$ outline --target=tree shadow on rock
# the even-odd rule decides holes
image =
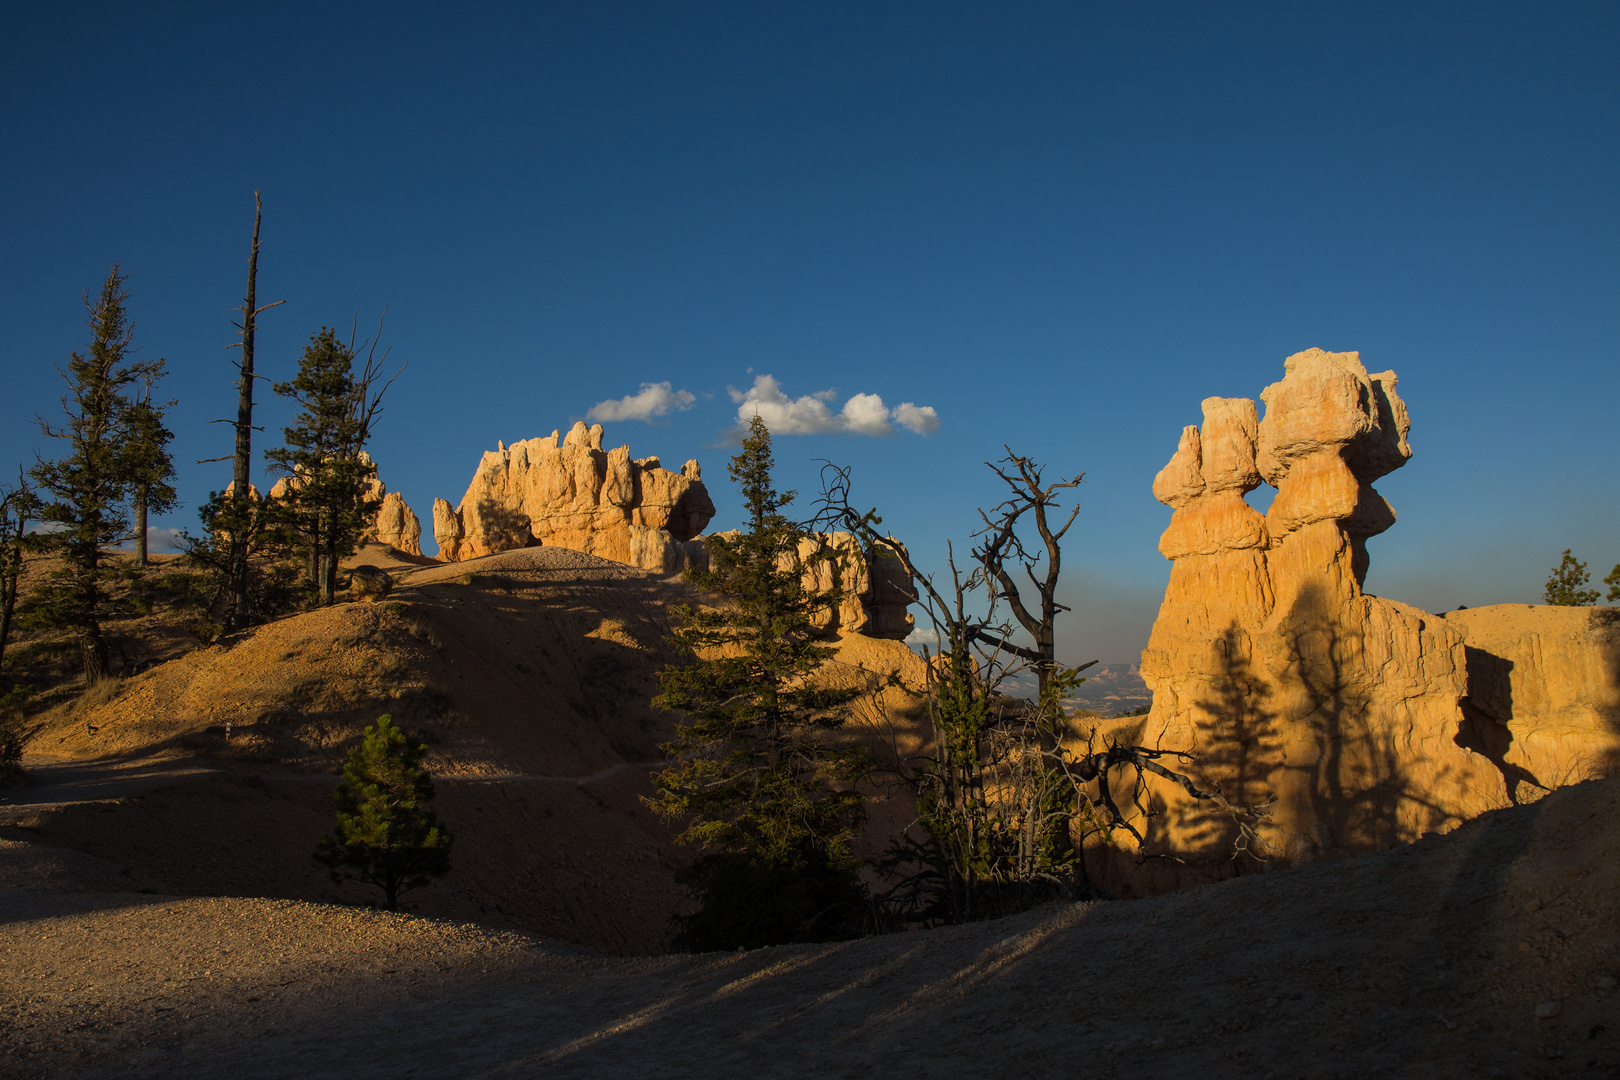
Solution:
[[[1440,825],[1449,815],[1427,793],[1443,785],[1445,770],[1439,769],[1417,778],[1399,735],[1410,723],[1396,712],[1403,703],[1376,700],[1371,692],[1377,678],[1361,631],[1338,617],[1336,608],[1317,585],[1302,589],[1280,631],[1288,666],[1279,688],[1285,720],[1305,727],[1313,753],[1300,754],[1285,767],[1296,776],[1290,792],[1306,804],[1295,806],[1296,823],[1309,826],[1314,836],[1296,829],[1288,854],[1293,860],[1308,859],[1330,852],[1345,854],[1384,849],[1410,840]]]
[[[1215,643],[1220,673],[1210,685],[1210,696],[1195,702],[1199,745],[1198,772],[1203,784],[1218,791],[1227,805],[1219,809],[1200,803],[1193,807],[1188,822],[1190,838],[1198,849],[1231,851],[1234,871],[1238,874],[1262,870],[1269,856],[1254,829],[1255,819],[1241,817],[1231,808],[1240,808],[1258,816],[1276,798],[1270,777],[1284,763],[1284,744],[1279,724],[1280,713],[1268,707],[1272,693],[1265,680],[1252,670],[1250,638],[1233,622]]]

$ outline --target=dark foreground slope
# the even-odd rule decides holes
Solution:
[[[1620,909],[1620,779],[1580,784],[1408,847],[1135,901],[1045,908],[1007,921],[834,945],[691,957],[603,959],[546,940],[480,927],[290,901],[173,898],[106,892],[117,871],[85,856],[18,844],[0,846],[0,1038],[4,1076],[282,1077],[302,1074],[510,1076],[715,1076],[1556,1077],[1620,1075]]]
[[[36,788],[0,792],[0,836],[63,847],[116,862],[132,885],[160,893],[349,902],[375,901],[375,889],[333,886],[310,854],[334,820],[331,796],[341,764],[367,724],[385,711],[429,742],[441,816],[454,832],[453,872],[405,898],[414,913],[544,934],[625,956],[661,952],[686,890],[675,878],[693,851],[672,845],[673,830],[645,807],[673,718],[650,707],[660,668],[668,661],[669,605],[700,598],[679,583],[565,548],[528,548],[449,565],[406,563],[373,544],[357,559],[385,563],[400,583],[385,603],[348,603],[275,621],[173,657],[129,678],[106,684],[43,715],[26,748]],[[918,661],[898,642],[853,638],[842,642],[829,676],[876,680],[865,671]],[[902,800],[874,800],[869,853],[911,820]]]

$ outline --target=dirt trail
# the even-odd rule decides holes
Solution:
[[[37,811],[89,803],[118,800],[198,778],[216,776],[225,771],[216,761],[178,756],[155,757],[135,756],[95,760],[52,760],[26,756],[22,763],[30,784],[0,791],[0,825],[32,817]],[[628,772],[640,772],[664,766],[663,760],[652,762],[625,762],[585,775],[532,775],[511,773],[452,778],[449,782],[471,785],[532,782],[589,785]],[[336,778],[330,775],[289,773],[278,778],[283,782],[301,782],[331,787]]]
[[[55,760],[32,756],[23,757],[22,766],[30,781],[28,785],[0,790],[0,824],[14,820],[22,813],[50,807],[119,799],[167,785],[219,773],[217,764],[188,757],[132,755],[92,760]]]
[[[609,959],[528,935],[366,910],[287,901],[52,892],[0,886],[0,1076],[250,1077],[350,1072],[377,1078],[427,1075],[732,1077],[961,1075],[1147,1077],[1608,1077],[1620,1075],[1620,910],[1620,781],[1599,781],[1562,790],[1533,805],[1492,813],[1446,836],[1367,857],[1251,877],[1143,901],[1055,906],[1003,921],[850,943],[691,957]],[[51,856],[0,842],[0,867]]]

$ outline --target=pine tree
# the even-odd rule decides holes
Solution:
[[[293,425],[284,429],[285,446],[266,453],[271,463],[291,478],[288,493],[278,508],[283,524],[299,536],[310,555],[310,575],[323,605],[334,601],[339,560],[354,551],[356,543],[371,523],[381,502],[369,496],[376,469],[362,454],[382,393],[373,398],[368,393],[375,366],[369,362],[358,377],[353,368],[357,350],[337,339],[334,329],[322,327],[305,348],[295,380],[274,384],[275,392],[296,402],[301,409]]]
[[[1616,565],[1604,579],[1604,583],[1610,586],[1606,598],[1609,602],[1620,601],[1620,563]]]
[[[427,745],[395,727],[387,714],[365,730],[361,743],[352,751],[334,795],[338,811],[336,832],[322,838],[313,857],[329,868],[333,883],[351,880],[372,884],[383,890],[387,910],[396,910],[400,893],[428,884],[433,877],[449,872],[452,836],[426,805],[436,796],[430,775],[419,763],[427,753]]]
[[[1586,564],[1572,557],[1570,548],[1563,551],[1560,565],[1552,571],[1544,590],[1544,603],[1557,606],[1589,606],[1597,603],[1600,597],[1598,590],[1585,588],[1590,579]]]
[[[19,470],[17,485],[0,490],[0,671],[3,671],[4,657],[19,596],[19,586],[26,548],[31,546],[27,528],[30,521],[36,519],[40,508],[38,497]],[[0,694],[10,689],[0,679]]]
[[[126,277],[115,263],[94,303],[85,295],[91,341],[86,354],[73,353],[62,375],[69,389],[61,401],[66,422],[59,427],[37,419],[43,434],[66,443],[66,453],[56,461],[39,461],[29,474],[46,497],[40,512],[41,522],[59,527],[51,537],[64,562],[43,591],[38,615],[43,622],[72,627],[77,633],[86,683],[98,681],[108,673],[108,651],[100,626],[108,600],[106,582],[117,572],[106,563],[102,550],[129,537],[128,505],[132,482],[124,450],[130,439],[130,401],[123,396],[126,389],[160,370],[160,364],[129,361],[132,335],[125,306],[129,294],[124,285]]]
[[[154,385],[165,372],[166,361],[160,359],[144,378],[143,388],[129,407],[127,423],[129,435],[123,455],[131,486],[134,516],[134,535],[138,561],[142,567],[148,564],[148,516],[165,514],[176,506],[176,492],[171,482],[175,474],[172,458],[167,448],[174,435],[164,425],[165,414],[175,401],[156,403],[153,397]]]
[[[676,946],[697,950],[846,937],[864,897],[850,843],[865,815],[862,794],[854,788],[868,770],[864,750],[839,736],[858,689],[820,686],[814,675],[834,651],[817,642],[814,617],[839,601],[837,593],[816,593],[806,587],[799,553],[806,531],[780,514],[795,495],[774,490],[770,432],[757,416],[728,471],[744,497],[749,526],[739,534],[709,538],[711,570],[687,572],[689,582],[722,598],[724,606],[712,609],[677,606],[673,640],[685,659],[664,669],[655,706],[683,714],[675,739],[663,747],[671,763],[656,779],[655,810],[686,825],[679,839],[708,849],[691,871],[702,909],[684,920]]]

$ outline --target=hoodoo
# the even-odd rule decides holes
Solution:
[[[1181,858],[1133,879],[1148,891],[1231,873],[1245,865],[1334,856],[1385,847],[1613,769],[1620,725],[1620,696],[1615,687],[1620,634],[1600,612],[1515,605],[1460,613],[1456,621],[1365,592],[1368,539],[1395,524],[1395,512],[1371,484],[1410,460],[1409,422],[1393,372],[1368,374],[1358,355],[1310,349],[1287,358],[1284,379],[1263,391],[1264,418],[1250,399],[1205,399],[1202,427],[1186,427],[1173,458],[1153,481],[1154,495],[1174,510],[1159,549],[1174,565],[1140,670],[1155,696],[1149,717],[1111,722],[1115,736],[1194,754],[1197,779],[1252,816],[1215,811],[1162,785],[1148,802],[1164,810],[1143,823],[1149,849]],[[1525,668],[1542,633],[1573,654],[1549,680],[1524,669],[1516,705],[1507,673]],[[1278,489],[1264,516],[1243,498],[1264,481]],[[1515,660],[1487,652],[1494,645],[1517,650]]]

